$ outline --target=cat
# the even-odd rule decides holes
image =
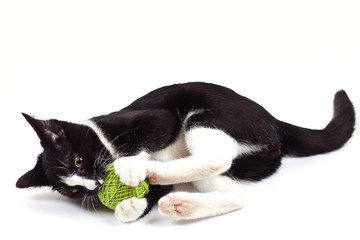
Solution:
[[[194,82],[167,86],[155,90],[136,100],[122,110],[105,115],[98,116],[79,124],[54,119],[46,120],[39,120],[22,113],[40,138],[43,151],[38,157],[35,167],[20,178],[15,185],[20,188],[48,186],[66,196],[73,198],[82,198],[84,202],[98,203],[97,193],[105,179],[105,167],[113,161],[116,173],[125,184],[135,186],[148,177],[150,184],[150,193],[143,199],[131,198],[118,203],[114,215],[123,222],[135,221],[145,215],[157,202],[160,214],[173,219],[195,219],[218,215],[241,209],[243,205],[243,197],[240,180],[258,181],[268,177],[278,170],[283,156],[307,156],[325,153],[338,149],[344,145],[353,134],[355,122],[355,114],[353,106],[344,90],[335,93],[333,118],[323,130],[314,130],[298,127],[278,120],[268,113],[263,107],[227,88],[209,83]],[[187,185],[192,187],[193,191],[176,190],[178,186]]]

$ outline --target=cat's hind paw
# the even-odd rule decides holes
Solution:
[[[180,200],[182,199],[176,196],[165,196],[159,200],[159,202],[158,206],[160,214],[167,216],[172,219],[181,219],[185,217],[189,212],[190,208],[189,203],[188,201]]]

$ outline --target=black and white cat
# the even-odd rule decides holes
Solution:
[[[334,101],[334,116],[330,123],[322,130],[312,130],[299,127],[277,120],[258,104],[224,87],[198,82],[163,87],[147,94],[120,111],[93,118],[81,124],[76,124],[53,119],[42,121],[23,114],[40,138],[44,150],[39,156],[35,167],[20,178],[15,186],[20,188],[48,186],[66,196],[92,201],[97,201],[97,193],[103,183],[105,168],[110,162],[114,162],[116,173],[125,184],[135,186],[147,177],[151,182],[149,195],[142,199],[132,198],[121,202],[115,209],[116,217],[125,222],[133,221],[143,216],[157,203],[160,213],[174,219],[194,219],[223,214],[243,207],[243,197],[239,180],[261,180],[271,175],[280,167],[282,155],[305,156],[324,153],[338,149],[350,138],[354,130],[355,116],[353,105],[344,91],[336,93]],[[189,192],[176,190],[176,187],[182,184],[191,185],[196,191]]]

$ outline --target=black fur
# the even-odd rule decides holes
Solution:
[[[262,151],[252,155],[241,156],[234,160],[230,169],[224,174],[237,179],[260,180],[269,176],[277,170],[281,163],[282,155],[305,156],[324,153],[338,149],[350,138],[354,130],[355,118],[354,108],[348,97],[344,91],[340,91],[335,95],[334,106],[334,116],[330,123],[322,130],[312,130],[294,126],[276,119],[258,104],[224,87],[205,83],[189,83],[163,87],[151,92],[135,101],[122,110],[105,115],[96,117],[92,119],[104,132],[117,148],[122,156],[136,155],[139,151],[145,150],[151,153],[164,148],[175,140],[180,131],[189,129],[195,126],[202,126],[219,129],[225,132],[241,143],[252,144],[262,146]],[[27,173],[18,180],[16,187],[49,186],[63,194],[72,197],[83,197],[90,194],[95,196],[98,188],[92,193],[88,193],[85,189],[77,189],[76,193],[72,193],[72,189],[59,181],[59,176],[76,172],[81,175],[100,179],[104,177],[104,166],[114,160],[102,145],[97,136],[89,127],[56,120],[40,121],[23,114],[39,136],[44,152],[39,155],[35,168]],[[171,186],[157,186],[151,186],[150,192],[147,196],[148,207],[144,214],[164,195],[171,190]],[[80,169],[74,167],[74,158],[78,155],[85,159],[84,166]],[[189,112],[202,109],[201,114],[190,116],[184,126],[184,121]],[[101,163],[96,162],[100,157]]]
[[[75,198],[81,198],[87,193],[85,189],[79,186],[75,187],[79,190],[73,194],[73,187],[69,187],[60,180],[61,176],[71,175],[73,173],[85,176],[96,176],[100,178],[105,174],[104,169],[94,168],[95,159],[101,154],[103,147],[97,136],[86,126],[55,120],[50,120],[44,121],[35,119],[26,114],[22,114],[34,129],[41,140],[41,144],[44,150],[39,156],[35,167],[20,178],[15,185],[19,188],[23,188],[35,186],[49,186],[58,191],[64,195]],[[79,169],[74,166],[74,158],[79,155],[85,159],[83,168]]]

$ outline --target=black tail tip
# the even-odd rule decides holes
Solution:
[[[344,90],[340,90],[335,94],[334,101],[334,107],[335,113],[339,112],[344,113],[346,112],[347,115],[355,115],[355,111],[352,103],[347,94]]]
[[[336,92],[334,100],[335,102],[340,101],[345,101],[343,100],[350,102],[350,100],[345,90],[340,90]]]
[[[344,90],[340,90],[335,94],[334,101],[334,121],[338,122],[340,124],[347,125],[350,129],[354,130],[355,120],[355,110],[353,105],[347,94]]]

